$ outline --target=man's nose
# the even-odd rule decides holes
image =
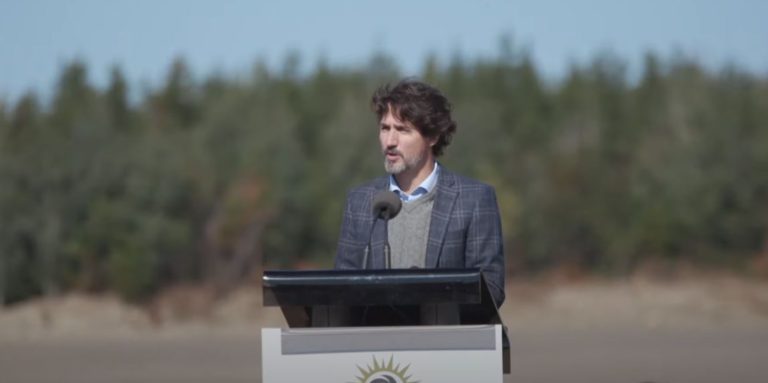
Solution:
[[[393,130],[392,130],[388,132],[387,131],[385,138],[385,143],[387,147],[396,147],[398,141],[397,132]]]

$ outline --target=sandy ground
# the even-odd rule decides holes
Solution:
[[[638,278],[620,281],[540,282],[520,282],[509,285],[502,315],[509,329],[512,347],[512,374],[504,376],[506,382],[766,382],[768,372],[768,283],[728,277],[709,277],[666,281]],[[171,293],[148,310],[122,304],[112,297],[69,296],[15,306],[0,312],[0,382],[260,382],[260,327],[284,327],[279,309],[262,309],[258,289],[244,289],[221,301],[212,302],[198,291],[183,290]]]

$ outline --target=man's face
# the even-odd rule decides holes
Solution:
[[[406,171],[419,171],[427,162],[427,160],[432,158],[431,146],[433,145],[435,140],[431,140],[425,137],[418,131],[414,125],[409,122],[398,119],[390,109],[381,120],[379,124],[379,136],[382,152],[385,157],[385,168],[388,173],[396,175],[400,174]]]

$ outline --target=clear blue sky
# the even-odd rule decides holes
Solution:
[[[77,57],[88,63],[90,81],[104,87],[111,66],[118,63],[132,83],[159,84],[174,56],[184,56],[199,77],[217,70],[228,74],[247,73],[258,57],[276,69],[289,51],[298,51],[309,68],[322,56],[333,66],[352,66],[365,63],[374,51],[383,51],[394,57],[405,74],[418,74],[428,52],[445,59],[460,51],[467,59],[496,56],[501,35],[510,35],[515,43],[528,48],[541,71],[555,80],[573,62],[586,62],[600,50],[610,50],[630,62],[630,71],[637,69],[644,52],[652,50],[666,57],[680,50],[715,70],[728,61],[758,75],[768,75],[768,0],[648,0],[640,1],[594,0],[531,0],[503,1],[485,0],[399,1],[331,0],[299,1],[89,0],[0,0],[0,99],[14,100],[29,89],[48,96],[63,64]]]

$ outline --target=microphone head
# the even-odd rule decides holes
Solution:
[[[375,194],[372,201],[372,212],[374,216],[378,218],[389,219],[394,218],[399,212],[402,206],[402,202],[395,192],[389,191],[380,191]]]

